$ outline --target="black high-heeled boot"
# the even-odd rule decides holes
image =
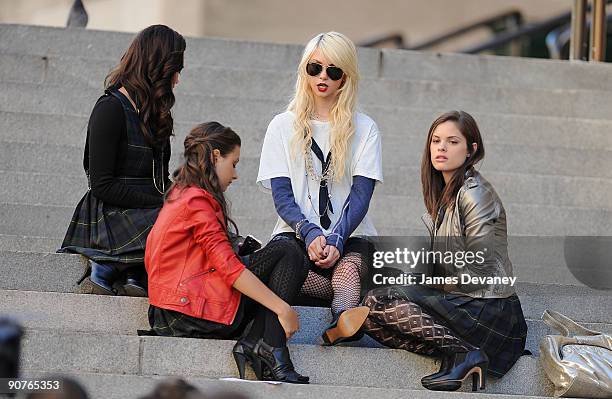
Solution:
[[[123,291],[125,296],[142,297],[147,297],[147,292],[146,285],[144,282],[145,278],[144,274],[145,274],[141,267],[133,267],[126,270],[126,282],[123,286]]]
[[[112,286],[118,274],[117,270],[114,266],[107,264],[103,264],[90,260],[89,263],[91,271],[90,275],[82,279],[81,292],[85,293],[101,295],[116,295],[116,294]]]
[[[278,381],[289,383],[304,384],[309,384],[309,376],[303,376],[296,372],[293,364],[290,358],[289,351],[286,346],[278,348],[270,346],[261,339],[257,343],[253,351],[255,356],[261,361],[262,373],[264,374],[269,371],[269,380]]]
[[[457,352],[455,356],[453,364],[447,373],[438,376],[434,378],[430,378],[423,382],[423,386],[429,390],[442,391],[455,391],[459,389],[466,378],[472,375],[472,390],[476,392],[477,388],[482,390],[485,389],[489,360],[486,354],[483,350],[480,349],[467,352]]]
[[[240,378],[245,380],[245,367],[247,363],[251,365],[258,380],[264,380],[264,376],[262,370],[261,360],[255,355],[254,350],[255,344],[241,337],[236,343],[233,348],[232,353],[238,369]]]
[[[429,380],[437,378],[446,374],[451,370],[454,365],[455,361],[455,353],[451,353],[449,354],[445,354],[441,359],[441,363],[439,371],[430,375],[421,378],[421,382],[424,386]]]
[[[359,306],[361,307],[352,308],[344,311],[339,314],[334,314],[332,322],[322,335],[322,338],[325,346],[335,345],[342,342],[347,342],[356,341],[362,338],[364,334],[361,330],[362,326],[369,314],[370,309],[366,306]]]

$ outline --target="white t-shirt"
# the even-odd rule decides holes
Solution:
[[[267,129],[261,154],[257,183],[266,190],[271,192],[271,179],[277,177],[290,177],[295,201],[306,218],[321,227],[325,235],[328,235],[331,231],[322,228],[317,214],[319,201],[319,183],[306,175],[306,168],[303,154],[292,152],[291,139],[294,133],[294,114],[288,111],[274,117]],[[373,179],[379,182],[383,182],[382,165],[382,148],[379,130],[375,122],[365,114],[356,112],[354,116],[355,133],[352,138],[350,156],[347,156],[348,171],[340,181],[333,180],[329,186],[331,201],[334,213],[328,212],[331,221],[330,230],[335,225],[342,212],[343,206],[350,192],[352,184],[352,176],[358,175]],[[311,120],[313,137],[326,158],[329,152],[330,144],[329,123]],[[367,214],[351,236],[360,235],[373,236],[378,234]],[[293,232],[293,230],[280,216],[271,236],[284,232]],[[313,165],[317,173],[321,175],[321,161],[312,153]],[[311,200],[307,199],[310,192]]]

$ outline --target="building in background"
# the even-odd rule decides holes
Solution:
[[[572,4],[571,0],[549,0],[543,1],[521,0],[337,0],[333,2],[317,0],[303,1],[271,0],[182,0],[178,2],[169,0],[82,0],[89,14],[88,28],[93,29],[135,32],[153,23],[162,23],[170,25],[188,36],[212,36],[287,43],[302,43],[315,34],[322,31],[337,30],[349,35],[356,43],[391,33],[401,33],[408,45],[418,43],[438,35],[488,17],[494,16],[509,10],[519,10],[526,21],[539,21],[569,10]],[[73,0],[0,0],[0,22],[54,26],[64,26]],[[464,42],[449,44],[451,50],[466,43]]]

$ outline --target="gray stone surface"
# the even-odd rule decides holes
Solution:
[[[612,121],[569,118],[537,117],[531,116],[473,113],[478,122],[486,144],[490,143],[523,145],[532,148],[536,147],[599,150],[612,147],[612,137],[607,133],[612,127]],[[233,99],[231,104],[222,98],[202,97],[200,101],[206,109],[194,119],[176,118],[174,150],[180,149],[187,132],[198,123],[213,119],[218,120],[233,127],[242,136],[244,148],[261,146],[267,125],[273,115],[274,110],[283,110],[280,102],[254,103],[244,99]],[[33,110],[33,113],[0,111],[0,140],[7,141],[59,144],[83,148],[89,114],[87,109],[77,115],[46,114]],[[411,142],[417,151],[421,151],[430,124],[438,114],[436,110],[421,110],[406,108],[392,108],[368,106],[364,109],[379,125],[384,142],[397,140]],[[96,98],[91,98],[88,104],[92,108]],[[580,131],[580,139],[576,141],[576,131]],[[246,117],[251,117],[250,123]]]
[[[608,65],[602,64],[571,63],[560,61],[489,56],[470,56],[454,54],[425,53],[387,49],[359,49],[360,66],[363,75],[399,79],[453,81],[501,86],[532,88],[569,88],[612,89]],[[77,32],[63,29],[32,26],[0,25],[1,52],[52,56],[72,56],[116,62],[135,34],[86,30]],[[188,66],[207,65],[225,67],[229,65],[236,67],[288,71],[293,72],[301,54],[302,46],[207,38],[203,39],[188,39],[186,62]]]
[[[488,112],[501,109],[506,113],[604,118],[606,114],[593,107],[595,99],[605,102],[609,93],[604,91],[562,90],[556,88],[552,90],[506,87],[500,88],[469,83],[418,81],[398,81],[387,79],[364,79],[360,85],[362,104],[389,105],[398,104],[421,108],[453,107],[460,103],[464,108]],[[180,92],[194,94],[200,93],[215,94],[223,96],[259,99],[285,99],[291,97],[295,73],[264,70],[257,70],[254,66],[248,69],[236,69],[225,65],[221,67],[202,66],[193,68],[187,67],[182,75]],[[88,60],[81,58],[46,58],[34,57],[29,60],[23,56],[4,55],[7,61],[0,70],[3,76],[8,75],[4,81],[14,81],[55,85],[69,85],[74,91],[89,87],[99,89],[112,64],[107,61]],[[18,64],[26,64],[30,68],[38,66],[37,70],[19,72]],[[257,79],[252,79],[253,73],[257,73]],[[454,93],[450,97],[444,93]]]
[[[572,207],[520,204],[506,204],[506,212],[513,217],[508,220],[508,232],[513,235],[599,235],[608,235],[612,211]],[[0,203],[0,216],[5,223],[0,226],[0,234],[51,237],[62,237],[74,212],[74,205],[62,207],[58,206]],[[401,196],[381,196],[372,198],[370,214],[381,235],[401,234],[405,232],[419,230],[425,232],[420,218],[424,211],[423,205],[417,200],[408,200]],[[232,207],[232,213],[241,231],[261,237],[269,237],[277,218],[271,200],[263,193],[258,193],[256,197],[251,197],[251,203],[235,201]],[[393,209],[396,214],[389,214],[389,208]]]
[[[74,206],[70,207],[44,206],[36,206],[13,204],[6,204],[0,204],[0,234],[16,236],[59,237],[64,236],[74,211]]]
[[[0,289],[69,293],[78,291],[76,282],[85,270],[85,264],[79,255],[0,252]],[[517,290],[526,317],[532,319],[539,319],[545,309],[558,310],[580,321],[591,322],[605,322],[612,323],[609,310],[612,306],[612,291],[595,290],[582,286],[563,284],[551,284],[550,280],[546,279],[534,282],[518,281]],[[23,273],[24,265],[28,265],[29,269],[35,268],[36,273]],[[568,302],[572,304],[573,308],[567,309]]]
[[[471,84],[421,81],[399,81],[384,79],[365,79],[360,83],[359,102],[364,105],[387,106],[400,106],[424,109],[452,109],[459,106],[473,112],[493,112],[510,114],[607,119],[608,115],[598,104],[612,101],[612,92],[604,91],[569,90],[559,89],[553,90],[500,87],[484,87]],[[292,74],[286,74],[284,78],[278,76],[278,72],[256,71],[258,79],[253,79],[253,71],[211,67],[193,71],[193,75],[186,73],[176,91],[178,95],[196,97],[202,94],[224,97],[237,97],[256,100],[274,99],[286,102],[292,97]],[[62,86],[75,92],[90,94],[90,99],[96,98],[95,94],[100,94],[102,89],[101,84],[95,82],[104,80],[102,76],[80,85],[73,79],[73,85],[60,82],[30,83],[1,83],[0,88],[9,93],[11,87],[39,86],[57,92]],[[0,102],[2,106],[8,101],[7,96],[1,96]],[[84,101],[81,107],[89,103]]]
[[[148,300],[140,298],[86,295],[64,293],[6,290],[0,290],[0,314],[16,319],[23,327],[30,329],[96,333],[106,333],[111,331],[115,334],[128,335],[136,335],[137,330],[149,330],[149,325],[147,316]],[[300,319],[300,329],[291,339],[290,344],[300,344],[319,345],[321,341],[320,336],[331,321],[331,315],[328,308],[305,307],[297,306]],[[539,342],[546,334],[558,334],[536,318],[537,314],[530,314],[532,318],[527,320],[528,324],[527,348],[535,355],[539,355]],[[381,348],[381,344],[366,336],[359,341],[345,344],[342,346]],[[612,319],[608,319],[606,323],[582,323],[588,328],[606,333],[612,333]],[[523,302],[531,301],[534,297],[525,294]]]
[[[553,206],[570,206],[584,208],[612,210],[612,202],[603,193],[612,193],[612,179],[509,173],[483,170],[482,174],[492,183],[505,205],[516,204],[546,205]],[[84,173],[64,173],[56,171],[24,172],[17,170],[0,170],[0,179],[6,183],[0,190],[0,202],[65,206],[76,204],[87,189],[87,180]],[[422,203],[420,172],[419,168],[399,167],[385,170],[384,183],[377,187],[375,196],[386,195],[398,195],[404,197],[404,203],[408,201]],[[258,160],[253,158],[243,158],[237,169],[239,178],[228,192],[229,196],[237,198],[261,197],[264,202],[272,202],[271,196],[261,196],[259,187],[255,183],[258,170]],[[240,208],[243,202],[236,202],[236,208]]]
[[[234,377],[238,374],[231,353],[233,341],[159,337],[142,337],[78,332],[27,330],[21,364],[25,370],[47,370],[53,372],[115,373],[138,375],[162,375],[212,377]],[[291,354],[297,370],[309,375],[313,384],[339,385],[363,387],[420,389],[420,377],[433,372],[436,367],[432,360],[400,350],[368,348],[334,347],[324,347],[312,345],[290,345]],[[538,365],[536,358],[524,356],[502,380],[490,379],[487,389],[487,393],[507,393],[527,395],[547,395],[551,393],[551,386]],[[372,370],[386,370],[373,374]],[[380,356],[382,350],[385,356]]]
[[[75,56],[117,62],[136,34],[90,30],[82,30],[77,33],[55,28],[30,26],[0,25],[0,36],[3,42],[0,48],[0,52],[47,56]],[[186,65],[209,65],[223,67],[231,66],[244,68],[269,69],[280,71],[293,71],[300,59],[303,46],[295,45],[265,43],[226,39],[187,39]],[[375,76],[378,72],[379,50],[374,49],[358,48],[361,74]],[[22,45],[24,41],[28,42],[27,49]]]
[[[59,244],[65,235],[68,226],[74,212],[75,205],[63,207],[54,206],[32,205],[0,203],[0,235],[45,237],[52,238],[60,238]],[[272,231],[276,220],[269,217],[253,217],[243,214],[241,215],[236,213],[233,218],[239,225],[240,231],[260,237],[265,240],[269,237]]]
[[[479,167],[484,172],[511,172],[517,174],[529,174],[562,176],[612,179],[612,168],[607,167],[612,163],[612,150],[580,150],[561,148],[531,148],[520,145],[491,143],[485,146],[486,157]],[[6,141],[0,150],[0,170],[72,174],[81,174],[83,169],[82,163],[83,151],[82,147],[43,143],[27,143],[12,141]],[[384,162],[384,172],[391,176],[403,176],[407,171],[400,168],[407,168],[411,171],[419,171],[422,152],[408,141],[400,140],[387,140],[383,139],[382,143]],[[241,150],[241,162],[253,164],[257,167],[262,145],[245,145]],[[174,162],[177,162],[182,151],[180,142],[176,142],[173,146],[175,150]],[[575,189],[577,180],[565,183]],[[542,188],[551,190],[554,181]],[[590,180],[596,183],[599,180]]]
[[[483,86],[492,86],[526,88],[575,89],[609,90],[612,86],[612,80],[610,72],[611,66],[603,63],[593,64],[543,59],[507,57],[484,55],[476,56],[453,53],[420,52],[391,49],[383,49],[380,76],[384,78],[399,79],[410,79],[459,82]]]
[[[21,367],[26,370],[44,370],[49,372],[76,371],[99,373],[138,374],[140,370],[140,339],[133,336],[60,331],[47,331],[27,330],[22,342]]]
[[[0,260],[0,272],[2,276],[0,280],[0,289],[10,289],[34,291],[74,292],[77,288],[77,282],[85,270],[86,264],[84,258],[79,255],[59,254],[48,253],[44,254],[38,253],[2,252],[3,255]]]
[[[0,234],[0,251],[26,252],[45,253],[51,253],[55,252],[62,242],[63,237],[55,237],[57,238],[47,237],[26,236],[14,235]]]
[[[209,378],[195,377],[183,378],[190,384],[195,386],[209,397],[216,397],[223,394],[234,393],[241,397],[254,399],[309,398],[344,399],[348,397],[356,399],[392,399],[408,397],[416,399],[485,399],[489,398],[502,399],[516,399],[516,395],[490,394],[486,391],[478,393],[464,392],[441,392],[427,391],[423,389],[415,390],[390,387],[380,388],[310,384],[306,385],[283,384],[275,385],[250,381],[231,381]],[[170,381],[177,377],[159,376],[145,376],[110,374],[79,373],[61,373],[75,379],[83,385],[92,399],[114,399],[137,398],[149,393],[162,381]],[[45,378],[49,373],[31,371],[23,374],[29,378]],[[545,398],[538,396],[521,396],[521,399],[540,399]]]

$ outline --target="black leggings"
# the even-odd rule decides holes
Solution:
[[[307,276],[309,266],[297,250],[299,245],[293,240],[273,240],[250,257],[249,269],[257,276],[277,295],[287,303],[292,304]],[[276,314],[267,308],[250,300],[253,305],[253,323],[247,335],[247,339],[254,342],[263,337],[264,341],[274,347],[281,347],[286,345],[286,336]],[[246,310],[248,319],[252,308],[247,305]]]
[[[256,341],[262,338],[270,345],[277,347],[286,346],[285,334],[276,314],[258,303],[243,295],[234,321],[231,325],[227,325],[189,316],[181,313],[151,306],[149,310],[149,320],[152,328],[158,335],[200,338],[213,338],[230,339],[235,338],[243,333],[250,322],[254,321],[247,334],[247,340]],[[248,268],[277,295],[286,302],[291,304],[307,276],[308,266],[298,254],[293,247],[297,245],[293,240],[276,240],[269,243],[263,248],[250,256]]]

